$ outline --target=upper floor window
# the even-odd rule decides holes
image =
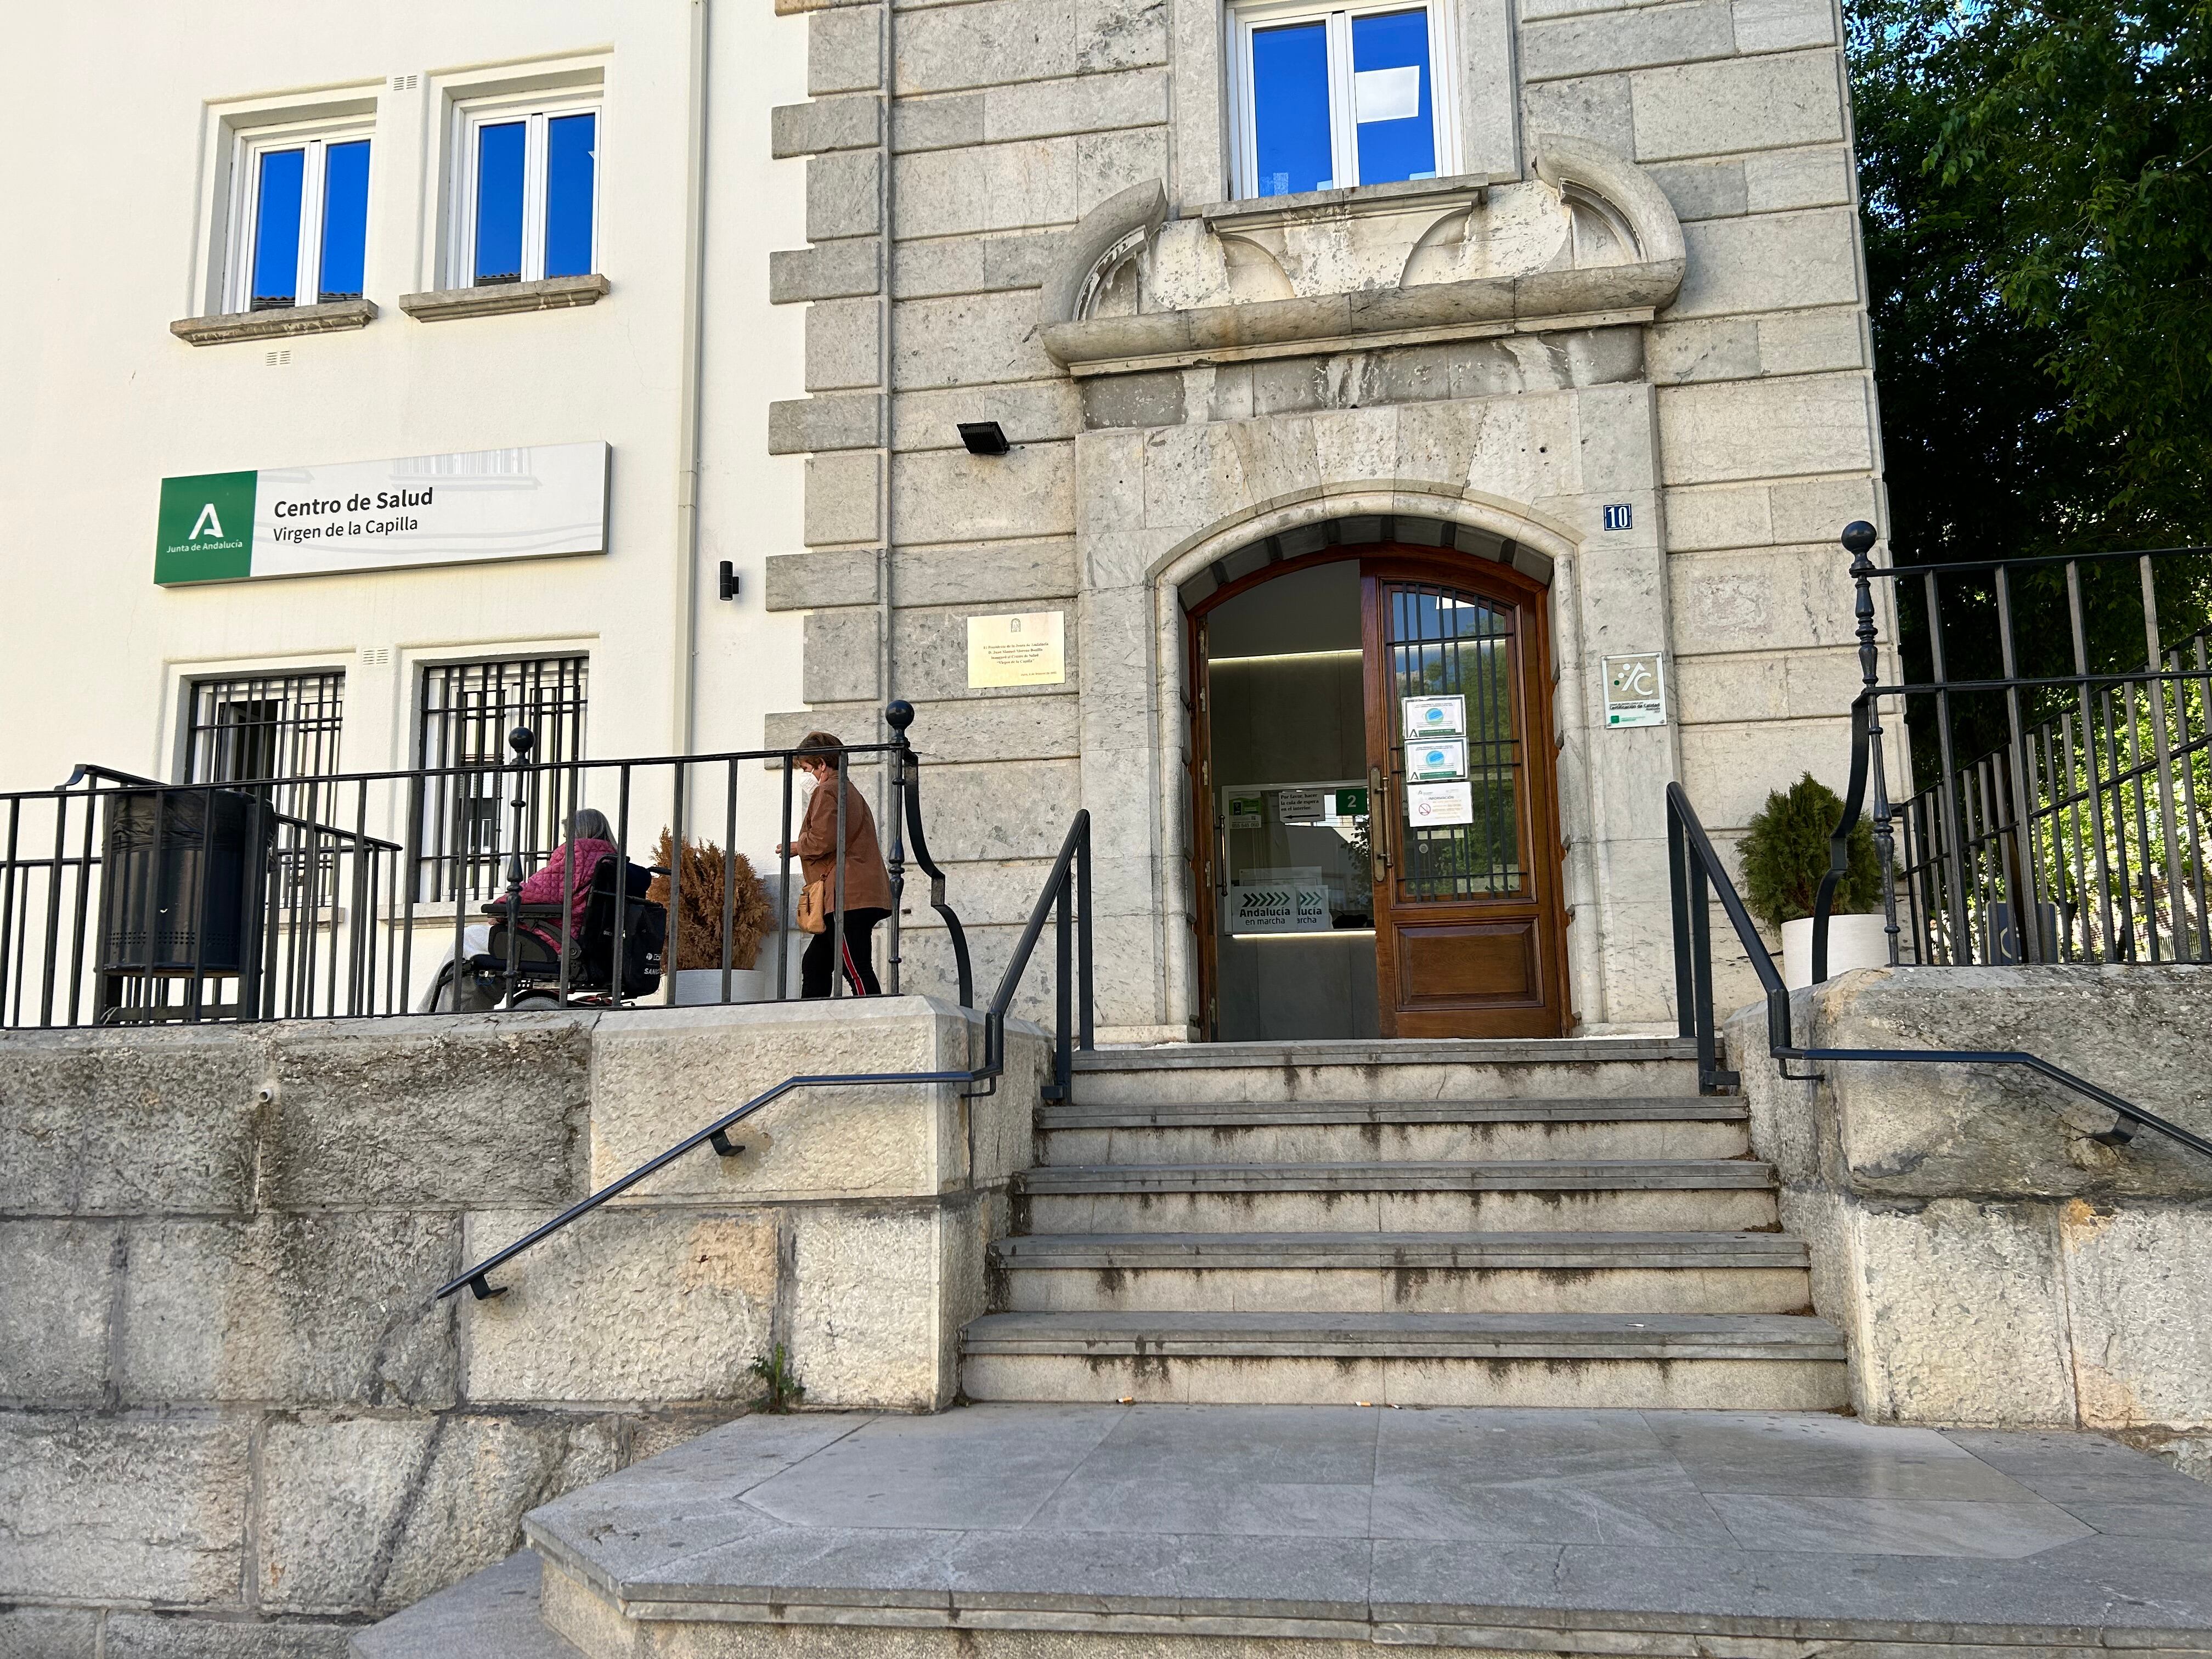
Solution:
[[[370,141],[363,126],[295,128],[241,134],[235,152],[227,308],[235,313],[362,298],[364,281]]]
[[[482,286],[590,274],[596,265],[596,166],[600,113],[593,102],[537,95],[489,100],[460,107],[457,159],[454,286]]]
[[[1239,195],[1261,198],[1434,177],[1457,170],[1449,73],[1439,86],[1437,69],[1452,64],[1443,8],[1383,3],[1345,8],[1293,3],[1251,7],[1237,14],[1235,70],[1239,147]]]

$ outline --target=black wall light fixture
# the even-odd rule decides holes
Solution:
[[[1005,455],[1012,447],[999,422],[992,421],[958,423],[957,428],[963,447],[972,454],[988,456]]]
[[[726,601],[737,599],[739,596],[740,582],[732,562],[725,560],[719,563],[719,598]]]

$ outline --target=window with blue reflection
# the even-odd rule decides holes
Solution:
[[[519,282],[522,276],[525,165],[526,123],[518,121],[484,125],[477,130],[474,282],[477,285]]]
[[[547,124],[547,154],[544,274],[547,277],[588,274],[592,270],[596,117],[591,112],[554,117]]]
[[[1437,166],[1431,95],[1428,18],[1425,9],[1353,16],[1351,21],[1352,83],[1359,182],[1367,185],[1435,177]]]
[[[1251,37],[1253,96],[1256,162],[1254,193],[1263,198],[1334,187],[1326,23],[1317,21],[1253,31]]]
[[[318,289],[322,301],[361,298],[363,291],[369,154],[369,141],[360,140],[327,145],[324,151],[323,217]]]
[[[300,234],[306,151],[296,149],[264,151],[260,155],[257,185],[250,309],[258,310],[293,306],[295,302],[301,260]]]

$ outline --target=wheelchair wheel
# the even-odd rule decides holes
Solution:
[[[472,974],[461,976],[457,994],[455,973],[448,964],[440,969],[430,1006],[432,1012],[486,1012],[497,1006],[496,1000],[485,994]]]
[[[522,992],[514,998],[509,1006],[515,1010],[536,1010],[557,1009],[562,1006],[561,1000],[554,991],[533,989]]]

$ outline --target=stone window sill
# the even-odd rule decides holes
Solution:
[[[1240,200],[1206,205],[1188,214],[1215,227],[1234,232],[1313,218],[1356,216],[1470,204],[1483,198],[1492,180],[1484,174],[1468,174]]]
[[[401,296],[398,302],[402,310],[416,319],[427,322],[494,314],[574,307],[594,304],[611,290],[607,277],[596,273],[529,282],[423,292]]]
[[[261,311],[205,316],[173,320],[169,325],[172,334],[194,346],[202,347],[240,341],[282,337],[362,328],[379,314],[378,306],[367,299],[356,299],[307,306],[276,307]]]

